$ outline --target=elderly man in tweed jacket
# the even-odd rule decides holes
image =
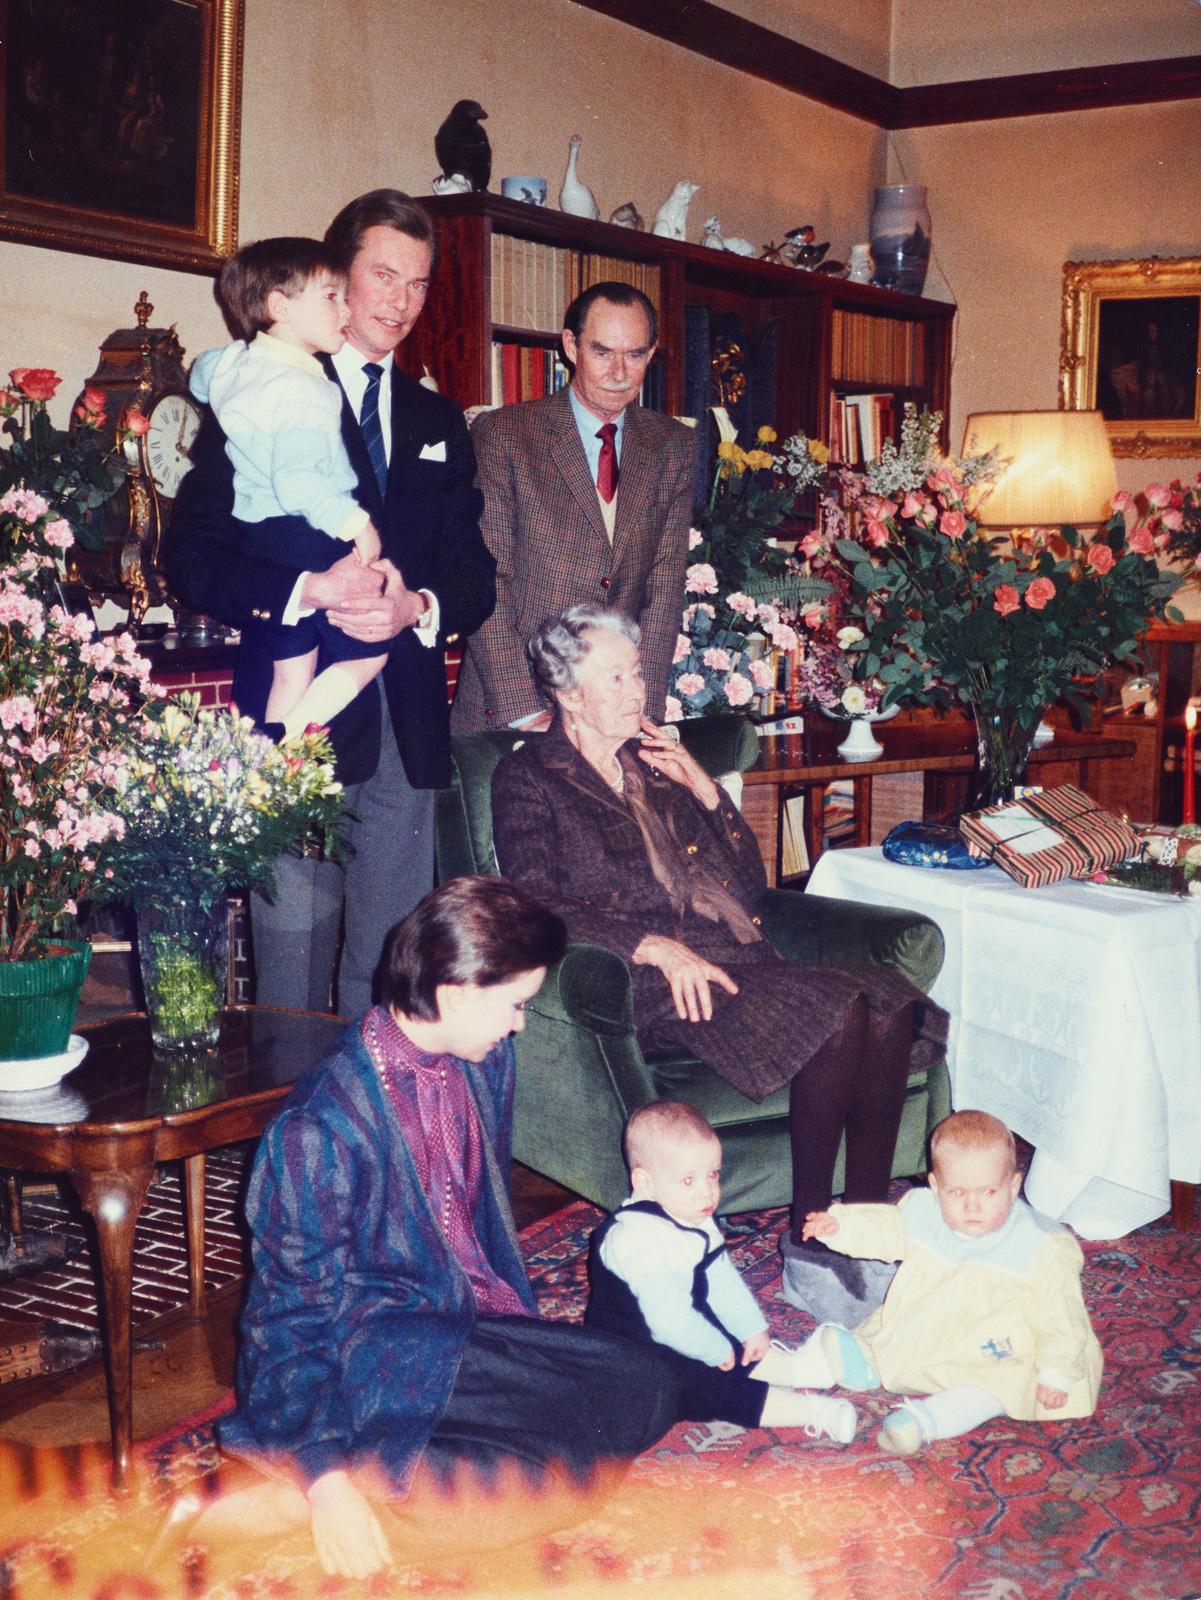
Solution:
[[[649,298],[626,284],[600,283],[581,294],[567,310],[562,340],[573,374],[571,386],[558,394],[493,411],[480,418],[472,432],[485,504],[481,531],[497,563],[497,603],[493,616],[467,643],[452,718],[454,733],[495,729],[544,710],[525,652],[525,643],[544,619],[580,602],[592,602],[623,611],[640,623],[650,716],[662,720],[666,687],[681,618],[693,489],[694,435],[684,425],[634,403],[657,340],[657,319]],[[606,478],[605,454],[616,454],[616,482]],[[611,423],[610,443],[599,435]]]

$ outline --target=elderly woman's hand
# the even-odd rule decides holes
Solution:
[[[694,1022],[711,1020],[713,1013],[711,985],[717,984],[733,996],[738,993],[738,986],[722,968],[698,955],[683,944],[662,935],[646,935],[631,955],[635,963],[655,966],[664,974],[671,988],[677,1013],[680,1019]]]
[[[674,729],[666,730],[660,728],[646,716],[641,718],[642,738],[638,751],[640,758],[655,771],[660,772],[690,791],[706,810],[715,810],[720,800],[720,792],[716,784],[682,745]]]

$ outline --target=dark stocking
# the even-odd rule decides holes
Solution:
[[[811,1211],[827,1209],[831,1201],[834,1169],[842,1134],[848,1136],[844,1198],[849,1202],[886,1201],[897,1133],[906,1091],[913,1036],[913,1007],[907,1006],[888,1017],[874,1013],[860,996],[848,1011],[841,1025],[792,1081],[790,1088],[790,1132],[793,1180],[790,1236],[799,1245],[804,1217]]]
[[[827,1209],[831,1201],[834,1166],[864,1057],[868,1025],[868,1006],[860,995],[847,1012],[841,1024],[790,1083],[790,1134],[793,1181],[791,1235],[794,1243],[800,1244],[802,1224],[808,1212]]]
[[[846,1124],[847,1146],[844,1198],[848,1203],[881,1202],[887,1200],[893,1158],[907,1087],[914,1034],[913,1005],[908,1005],[889,1016],[869,1012],[862,1068],[856,1086]]]

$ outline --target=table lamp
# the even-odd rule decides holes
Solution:
[[[983,496],[975,517],[979,528],[998,531],[1067,524],[1078,528],[1107,522],[1118,481],[1101,411],[1053,411],[969,414],[965,430],[963,454],[982,454],[996,448],[1000,460],[1009,462],[990,491]],[[1041,721],[1034,740],[1038,745],[1053,739],[1053,729]]]

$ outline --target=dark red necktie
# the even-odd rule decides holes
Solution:
[[[597,488],[599,496],[607,504],[612,502],[616,493],[618,481],[618,465],[615,445],[616,423],[605,423],[596,435],[601,441],[597,478]]]

